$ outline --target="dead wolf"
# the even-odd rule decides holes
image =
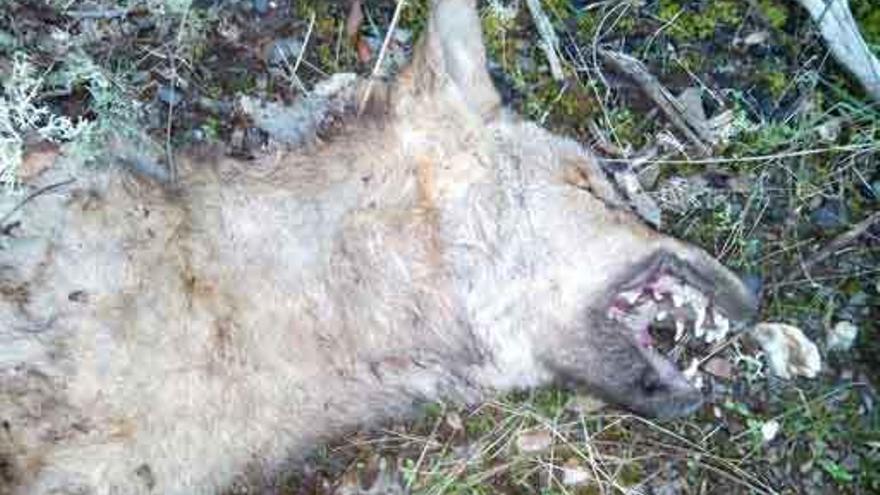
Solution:
[[[757,302],[738,278],[702,250],[652,230],[629,211],[588,150],[505,111],[487,73],[477,10],[473,0],[437,0],[413,61],[392,86],[372,85],[369,110],[332,141],[307,151],[264,158],[259,167],[220,157],[208,165],[180,165],[179,179],[171,185],[139,179],[122,167],[76,171],[76,181],[46,192],[14,213],[3,227],[0,277],[0,494],[182,494],[217,493],[247,469],[272,471],[332,435],[407,412],[415,402],[441,399],[475,402],[490,394],[557,381],[579,385],[637,413],[667,417],[686,414],[700,406],[700,394],[673,364],[654,349],[644,330],[620,317],[638,308],[643,294],[662,297],[690,291],[714,308],[714,322],[748,319]],[[32,181],[33,189],[58,182],[69,171],[57,166]]]

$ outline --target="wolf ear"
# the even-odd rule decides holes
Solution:
[[[500,105],[500,100],[486,68],[486,59],[480,22],[475,0],[432,0],[426,35],[420,41],[416,49],[409,72],[416,93],[432,93],[449,89],[457,92],[471,110],[484,117],[491,117]]]

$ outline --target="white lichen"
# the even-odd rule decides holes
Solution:
[[[40,103],[40,96],[45,80],[44,75],[38,73],[25,54],[17,53],[13,58],[10,74],[2,83],[4,93],[0,97],[0,182],[6,186],[7,190],[14,188],[18,183],[17,172],[22,163],[26,140],[36,138],[57,143],[68,142],[78,137],[89,127],[88,123],[80,120],[75,122],[67,117],[53,113],[50,108]]]

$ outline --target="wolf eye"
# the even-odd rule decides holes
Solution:
[[[663,391],[667,388],[658,375],[655,370],[648,368],[643,372],[641,379],[641,387],[644,392],[649,395],[658,393]]]

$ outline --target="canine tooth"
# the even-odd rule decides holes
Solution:
[[[693,358],[691,362],[687,368],[683,370],[683,374],[688,380],[692,380],[697,374],[699,365],[699,359]]]
[[[624,311],[616,307],[610,307],[607,312],[607,316],[613,320],[620,322],[624,320]]]
[[[618,298],[622,299],[630,305],[632,305],[637,301],[641,294],[641,290],[633,290],[622,292],[618,294]]]
[[[729,320],[719,313],[711,309],[709,311],[713,325],[707,328],[705,339],[706,343],[712,343],[722,339],[726,336],[730,328],[730,324]]]
[[[671,298],[674,308],[681,308],[684,304],[684,298],[678,290],[671,291]]]
[[[666,319],[668,315],[668,312],[664,310],[660,310],[656,315],[655,317],[656,321],[662,321]]]
[[[706,328],[705,330],[704,325],[706,318],[706,307],[701,305],[702,306],[694,307],[692,306],[695,311],[696,315],[694,323],[694,332],[696,337],[700,338],[705,334]]]
[[[674,340],[675,342],[679,342],[684,335],[685,331],[685,325],[681,320],[677,319],[675,321],[675,326],[676,328]]]

